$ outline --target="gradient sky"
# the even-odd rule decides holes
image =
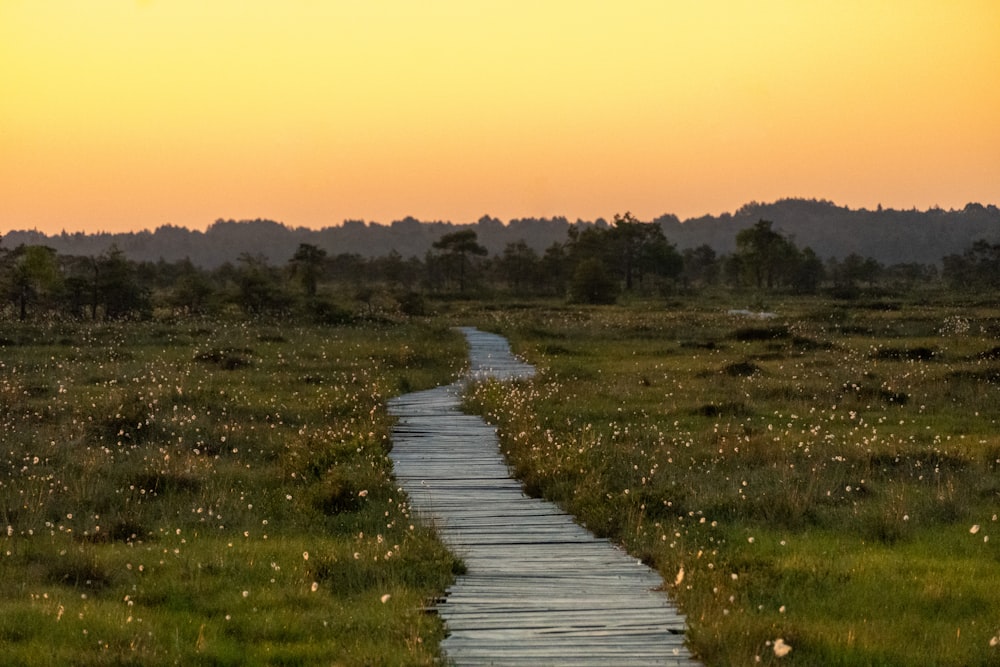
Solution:
[[[642,220],[670,212],[684,218],[734,210],[746,202],[793,197],[823,198],[854,208],[960,208],[970,201],[1000,204],[1000,3],[995,0],[649,0],[281,0],[0,0],[0,230],[125,231],[173,224],[201,230],[217,218],[271,218],[292,226],[323,227],[353,218],[386,223],[410,215],[426,220],[473,221],[486,214],[501,218],[554,216],[591,219],[629,210]]]

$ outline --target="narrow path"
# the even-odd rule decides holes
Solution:
[[[510,478],[494,429],[478,417],[462,414],[459,400],[465,383],[460,383],[398,397],[390,402],[389,411],[400,419],[393,433],[392,459],[396,476],[419,516],[437,526],[443,540],[468,566],[437,607],[450,633],[442,645],[447,659],[458,665],[617,665],[696,665],[683,643],[684,621],[662,591],[662,577],[604,539],[597,539],[551,502],[525,497],[518,482]],[[535,369],[513,357],[505,338],[470,328],[462,328],[470,346],[471,378],[497,377],[505,380],[530,377]]]

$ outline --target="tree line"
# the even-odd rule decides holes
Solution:
[[[734,234],[732,253],[719,254],[708,244],[682,250],[666,238],[661,224],[640,221],[627,212],[606,225],[570,225],[563,239],[538,252],[523,240],[509,242],[500,252],[491,253],[471,228],[442,234],[423,255],[405,258],[395,250],[374,258],[355,253],[332,254],[313,244],[301,242],[289,260],[277,264],[261,253],[243,252],[236,261],[202,269],[189,260],[134,261],[115,246],[95,256],[65,255],[46,245],[0,246],[0,287],[5,298],[1,315],[22,320],[55,316],[93,320],[144,319],[158,310],[194,316],[233,312],[251,316],[302,315],[318,322],[334,323],[389,314],[418,315],[426,312],[428,299],[504,296],[562,298],[575,303],[609,304],[624,296],[654,297],[711,290],[731,290],[738,293],[826,293],[845,300],[864,294],[897,294],[923,286],[1000,289],[1000,245],[978,240],[963,252],[943,256],[940,270],[936,264],[902,263],[890,265],[856,254],[823,260],[812,247],[802,247],[764,218]]]
[[[65,233],[49,235],[34,231],[7,231],[0,244],[12,249],[20,245],[46,245],[65,255],[97,256],[115,246],[131,260],[155,262],[162,258],[168,262],[187,260],[202,268],[218,268],[227,262],[236,263],[244,253],[261,254],[272,263],[285,264],[301,244],[314,245],[331,255],[356,254],[372,259],[395,251],[404,257],[423,257],[443,235],[472,229],[491,256],[501,254],[509,244],[521,241],[542,255],[553,243],[562,243],[569,228],[610,227],[612,220],[571,221],[563,217],[514,219],[504,223],[495,217],[483,216],[477,221],[466,224],[437,221],[422,221],[409,217],[386,224],[353,220],[320,229],[294,228],[269,220],[217,220],[203,232],[166,224],[151,231],[120,233]],[[821,257],[843,259],[853,254],[872,258],[886,265],[906,263],[939,264],[944,255],[959,254],[979,239],[1000,244],[1000,208],[971,203],[959,210],[848,209],[823,200],[787,199],[767,204],[750,202],[733,213],[680,220],[671,214],[651,220],[662,228],[666,238],[681,252],[706,245],[722,256],[734,253],[736,234],[755,225],[761,219],[772,221],[774,229],[792,238],[801,247],[812,247]]]

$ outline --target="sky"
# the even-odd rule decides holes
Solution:
[[[407,216],[465,224],[488,214],[504,221],[525,217],[607,218],[626,211],[645,221],[667,213],[686,218],[734,211],[745,203],[795,197],[825,199],[850,208],[960,208],[969,202],[1000,204],[1000,1],[984,0],[396,0],[0,0],[0,232],[32,228],[49,233],[149,230],[168,224],[202,230],[217,219],[273,219],[292,227],[322,228],[353,218],[387,224]]]

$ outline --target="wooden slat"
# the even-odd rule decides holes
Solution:
[[[531,377],[534,369],[513,357],[505,338],[463,327],[470,349],[469,379],[447,386],[397,397],[390,402],[390,412],[398,418],[391,455],[396,478],[417,517],[437,527],[444,542],[465,562],[467,569],[434,608],[444,620],[450,633],[442,645],[448,659],[456,665],[623,665],[696,665],[684,643],[685,621],[663,592],[663,578],[606,540],[596,538],[555,505],[525,496],[519,483],[511,478],[494,429],[477,417],[460,413],[460,396],[467,381],[490,377],[508,380]]]

